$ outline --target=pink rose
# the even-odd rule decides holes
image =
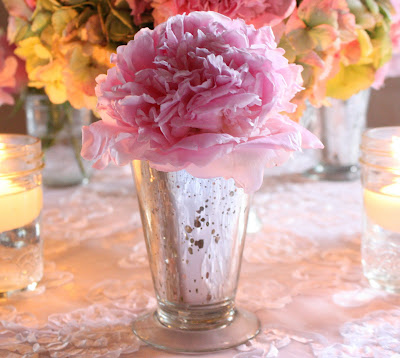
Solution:
[[[27,83],[27,76],[25,70],[25,66],[24,62],[14,55],[15,46],[9,44],[5,35],[0,32],[0,106],[4,104],[13,105],[14,101],[13,95],[18,94]]]
[[[306,147],[321,147],[319,140],[299,125],[280,113],[293,112],[296,106],[289,101],[301,88],[301,66],[290,65],[283,55],[283,50],[276,47],[271,27],[264,27],[258,30],[245,24],[243,20],[234,20],[213,12],[194,12],[187,15],[177,15],[153,30],[143,29],[125,46],[118,47],[117,54],[111,57],[115,66],[97,78],[98,110],[103,120],[83,128],[83,158],[95,161],[95,167],[104,168],[111,159],[120,166],[135,160],[147,160],[153,168],[164,171],[177,171],[185,168],[192,175],[203,178],[218,177],[232,178],[248,192],[257,190],[262,182],[264,167],[280,164],[288,158],[290,152]]]
[[[177,14],[189,13],[195,11],[214,11],[233,18],[243,18],[248,24],[252,24],[258,28],[265,25],[274,26],[282,20],[290,15],[296,5],[296,0],[200,0],[153,0],[152,5],[154,8],[153,15],[156,25],[166,21],[168,18]]]

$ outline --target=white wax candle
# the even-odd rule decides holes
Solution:
[[[42,208],[42,191],[41,186],[37,186],[29,190],[21,186],[17,186],[7,179],[2,179],[0,182],[0,232],[12,230],[26,225],[30,223],[38,217]]]
[[[364,188],[364,204],[367,215],[372,222],[387,230],[400,233],[400,183],[396,183],[383,187],[379,192],[375,192]]]

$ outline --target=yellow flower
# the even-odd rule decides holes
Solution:
[[[84,107],[94,109],[97,102],[94,89],[96,84],[95,79],[100,73],[105,73],[110,66],[109,58],[113,50],[88,43],[84,43],[74,42],[67,45],[65,56],[67,62],[66,67],[63,72],[65,83],[67,87],[67,95],[69,100],[73,107],[78,108]]]
[[[64,64],[60,61],[53,61],[43,66],[38,66],[29,73],[29,78],[31,82],[29,84],[30,86],[38,88],[44,88],[45,91],[49,98],[52,103],[59,104],[64,103],[67,99],[67,89],[65,85],[63,76]]]

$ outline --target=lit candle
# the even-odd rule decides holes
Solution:
[[[3,178],[0,182],[0,232],[8,231],[22,227],[34,221],[39,215],[42,208],[42,191],[41,186],[36,186],[28,191],[26,188],[16,185],[11,181]]]
[[[398,179],[394,179],[394,183],[389,185],[384,186],[377,192],[364,188],[364,204],[367,216],[374,223],[389,231],[400,233],[400,181]],[[391,157],[392,157],[395,163],[400,157],[400,137],[392,136],[390,146]],[[393,173],[398,172],[398,169],[392,168]]]
[[[2,178],[0,181],[0,232],[3,232],[19,228],[29,224],[38,217],[42,208],[42,191],[41,186],[35,186],[30,190],[25,187],[19,185],[9,179]],[[6,148],[4,144],[0,142],[0,162],[6,158]]]
[[[389,231],[400,233],[400,183],[396,183],[382,187],[378,193],[364,188],[364,204],[366,213],[369,219],[374,223]]]
[[[43,276],[43,258],[42,249],[43,245],[40,236],[40,214],[42,206],[41,172],[43,165],[40,139],[24,135],[0,134],[0,232],[1,236],[0,249],[0,294],[5,297],[16,291],[24,289],[34,289]]]

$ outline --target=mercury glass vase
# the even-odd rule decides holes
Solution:
[[[330,99],[331,106],[322,107],[316,110],[316,116],[313,112],[309,112],[315,117],[315,121],[311,121],[310,125],[313,131],[320,139],[326,148],[318,151],[318,164],[314,167],[304,173],[307,177],[317,180],[330,180],[334,181],[351,180],[359,178],[359,168],[358,159],[362,133],[366,126],[367,113],[369,104],[370,90],[369,89],[360,92],[347,100]]]
[[[227,180],[222,178],[202,179],[191,176],[185,170],[167,173],[152,169],[146,161],[133,161],[132,168],[136,185],[146,246],[158,305],[156,310],[136,320],[133,324],[133,332],[145,342],[157,348],[170,351],[192,353],[212,352],[237,346],[254,337],[259,332],[260,324],[256,315],[236,307],[235,300],[247,225],[250,198],[242,189],[236,187],[233,179]]]
[[[91,163],[84,160],[80,155],[82,138],[81,135],[81,129],[83,125],[89,125],[92,121],[93,116],[91,111],[85,108],[77,110],[73,108],[69,103],[59,104],[59,105],[51,103],[47,96],[42,94],[29,94],[26,99],[25,106],[27,125],[27,132],[31,135],[41,139],[45,162],[45,167],[42,174],[43,178],[43,182],[46,186],[59,187],[70,186],[88,182],[90,176],[92,172]]]

